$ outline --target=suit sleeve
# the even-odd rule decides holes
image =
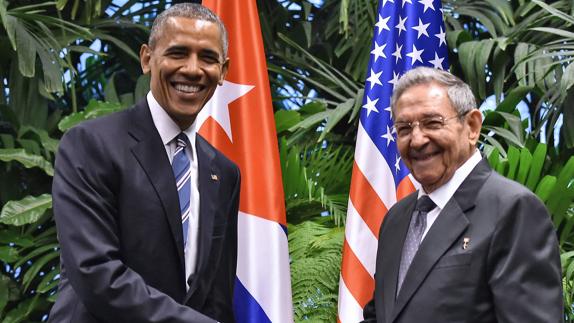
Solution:
[[[62,138],[56,160],[53,187],[53,205],[61,251],[61,258],[69,282],[78,298],[91,314],[100,320],[110,322],[216,322],[206,316],[178,303],[167,295],[147,285],[140,275],[128,267],[122,262],[119,236],[117,202],[117,180],[120,176],[106,150],[106,143],[86,127],[81,125],[72,129]]]
[[[556,234],[547,211],[542,202],[529,192],[518,196],[504,212],[496,226],[490,248],[488,259],[488,266],[489,284],[491,288],[497,321],[502,322],[563,322],[563,315],[562,284],[559,252]]]
[[[237,259],[238,214],[241,183],[239,170],[235,165],[233,169],[235,179],[228,211],[227,210],[228,223],[225,234],[223,246],[218,264],[214,282],[210,294],[209,298],[205,307],[206,313],[222,322],[229,323],[235,322],[233,310],[233,299],[236,273]]]

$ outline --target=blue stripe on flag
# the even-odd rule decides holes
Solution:
[[[271,321],[258,303],[240,281],[237,277],[235,281],[234,298],[234,310],[235,318],[237,323],[271,323]]]

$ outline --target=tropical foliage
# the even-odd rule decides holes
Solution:
[[[61,133],[78,122],[112,112],[130,105],[147,91],[148,79],[142,78],[136,53],[140,44],[145,41],[150,20],[167,4],[162,1],[143,3],[130,0],[118,4],[110,0],[42,2],[0,0],[0,158],[0,258],[4,265],[0,271],[0,322],[43,321],[55,297],[59,272],[57,239],[52,215],[50,189],[54,156]],[[289,228],[294,309],[296,321],[335,321],[341,252],[358,114],[362,104],[364,81],[377,5],[377,0],[278,0],[258,1],[275,106]],[[444,0],[443,4],[452,72],[468,82],[481,103],[488,101],[493,109],[486,112],[480,146],[494,168],[503,175],[525,184],[546,203],[555,224],[561,247],[567,320],[574,323],[574,204],[574,86],[574,35],[571,31],[574,21],[573,1],[477,0]]]

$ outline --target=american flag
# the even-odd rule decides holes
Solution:
[[[374,34],[358,130],[347,217],[339,293],[339,321],[343,323],[361,321],[363,317],[362,309],[373,296],[375,264],[379,229],[387,210],[399,199],[414,191],[414,186],[408,170],[401,160],[396,143],[396,137],[390,111],[390,100],[394,85],[405,72],[417,66],[428,66],[443,69],[448,69],[447,57],[448,53],[440,0],[383,0],[379,2],[377,22],[374,27]]]

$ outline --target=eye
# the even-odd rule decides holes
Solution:
[[[397,134],[400,137],[409,135],[412,129],[410,124],[405,122],[400,122],[402,123],[395,123],[394,127],[395,127]]]
[[[177,50],[179,51],[168,51],[166,54],[167,57],[175,59],[181,59],[186,57],[186,52]]]
[[[442,128],[443,126],[443,119],[440,117],[433,117],[431,118],[427,118],[420,120],[420,124],[426,129],[433,130],[437,130]]]

